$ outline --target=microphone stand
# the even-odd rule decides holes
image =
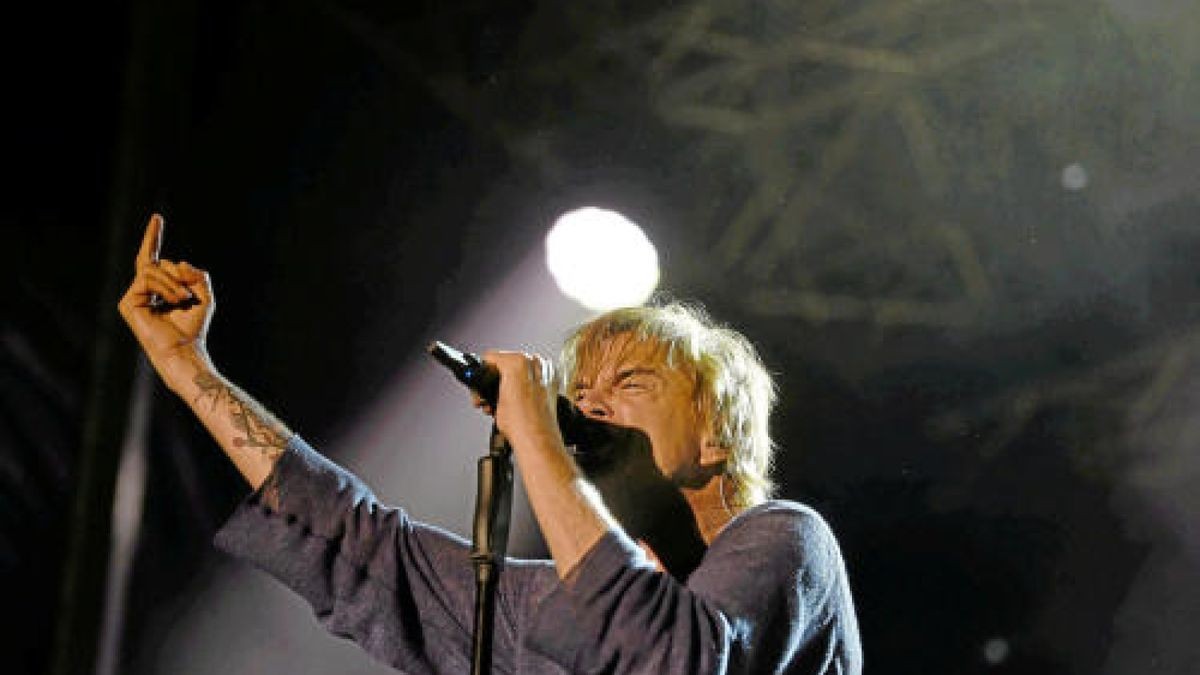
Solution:
[[[490,436],[488,454],[480,458],[477,465],[477,495],[475,508],[471,557],[476,579],[475,613],[472,646],[472,675],[491,675],[496,590],[506,552],[511,514],[511,501],[513,481],[513,469],[510,446],[494,424]]]
[[[471,557],[476,577],[476,596],[472,652],[472,675],[490,675],[493,643],[496,588],[506,552],[510,521],[513,472],[511,448],[493,423],[488,454],[478,460],[477,495],[474,519]],[[494,367],[484,363],[477,355],[463,352],[435,340],[427,347],[430,355],[453,374],[456,379],[477,393],[483,401],[495,409],[498,401],[500,376]],[[617,432],[613,426],[582,416],[566,398],[559,396],[557,400],[557,417],[565,444],[569,447],[604,448],[611,444]]]

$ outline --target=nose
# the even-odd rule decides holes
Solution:
[[[610,420],[613,415],[612,409],[604,398],[600,396],[593,390],[580,395],[576,403],[577,408],[586,416],[593,419],[602,420]]]

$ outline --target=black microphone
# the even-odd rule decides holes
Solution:
[[[429,354],[452,373],[456,379],[480,396],[492,409],[496,409],[499,391],[500,375],[495,367],[484,362],[475,354],[458,350],[439,341],[433,341],[428,347]]]
[[[617,443],[628,442],[621,439],[630,434],[628,430],[586,416],[566,398],[560,395],[557,398],[557,416],[559,427],[568,450],[579,459],[585,458],[595,460],[601,459],[597,453],[605,452]],[[500,381],[500,375],[496,367],[482,361],[476,354],[461,351],[439,341],[433,341],[427,349],[433,358],[449,370],[457,380],[472,390],[495,411],[497,406]]]

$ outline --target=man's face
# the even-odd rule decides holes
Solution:
[[[627,336],[615,336],[602,345],[595,364],[586,364],[576,375],[571,388],[574,402],[584,414],[592,418],[642,431],[650,439],[655,463],[664,476],[678,484],[686,484],[699,475],[706,435],[694,396],[695,384],[687,374],[666,365],[663,353],[651,345],[636,341]]]

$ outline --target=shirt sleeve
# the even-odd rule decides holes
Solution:
[[[713,673],[861,673],[861,650],[844,565],[830,529],[816,513],[797,504],[776,502],[732,522],[714,541],[701,565],[684,584],[655,569],[640,548],[619,530],[607,533],[562,583],[543,602],[531,628],[530,646],[573,672],[688,674]]]
[[[355,641],[373,657],[396,668],[413,673],[468,673],[474,605],[474,576],[469,558],[470,544],[452,533],[411,519],[402,509],[382,505],[362,481],[315,451],[295,436],[263,485],[242,503],[214,539],[218,548],[250,561],[308,600],[318,620],[332,633]],[[495,638],[496,672],[512,672],[511,656],[517,643],[521,609],[534,581],[554,578],[550,565],[519,564],[507,567],[499,582]]]

